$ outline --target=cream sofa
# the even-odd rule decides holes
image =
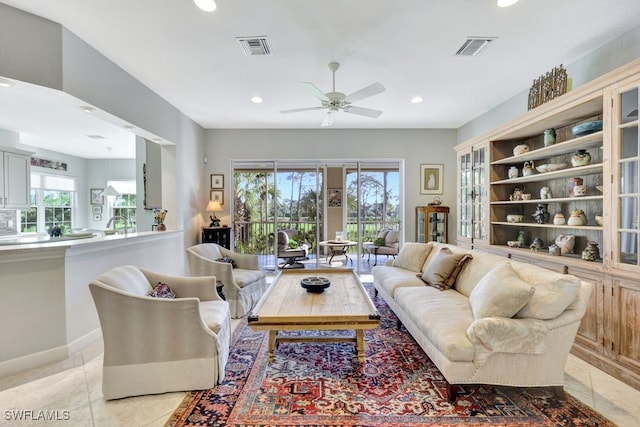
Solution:
[[[457,389],[456,384],[487,384],[524,387],[537,386],[553,387],[558,397],[563,398],[564,367],[581,320],[585,313],[591,292],[591,285],[572,276],[553,272],[531,264],[516,262],[494,254],[437,243],[406,243],[396,258],[372,269],[376,294],[383,298],[441,372],[447,381],[448,398],[454,401]],[[438,282],[438,268],[445,264],[444,259],[456,255],[469,254],[467,261],[461,263],[453,288],[444,290],[426,284],[421,277],[428,273],[427,279]]]

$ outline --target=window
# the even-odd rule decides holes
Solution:
[[[54,225],[59,225],[66,233],[73,228],[73,212],[76,205],[76,178],[33,172],[31,176],[31,208],[20,211],[21,223],[20,228],[22,232],[47,232]]]
[[[31,208],[27,210],[21,210],[21,233],[33,232],[37,232],[37,228],[38,210],[37,204],[36,189],[30,189]]]
[[[114,220],[114,226],[116,230],[124,229],[127,224],[127,231],[132,231],[136,229],[136,204],[137,200],[136,193],[136,181],[108,181],[107,185],[116,190],[119,194],[113,197],[109,196],[107,199],[108,205],[111,208],[112,216],[119,220]]]

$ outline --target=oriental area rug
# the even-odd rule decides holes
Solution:
[[[407,331],[396,329],[396,318],[382,298],[372,298],[381,315],[381,327],[365,331],[366,361],[358,364],[353,343],[279,343],[272,363],[268,363],[268,332],[251,330],[244,321],[235,331],[224,382],[213,389],[189,393],[165,425],[170,427],[189,426],[231,426],[235,427],[298,426],[385,426],[389,427],[436,426],[609,426],[615,425],[568,394],[565,401],[558,400],[547,388],[520,388],[480,385],[463,385],[454,404],[446,400],[446,384],[442,375]]]

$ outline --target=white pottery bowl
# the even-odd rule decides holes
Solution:
[[[520,223],[524,221],[524,215],[507,215],[507,222],[512,223]]]
[[[540,165],[536,167],[537,171],[541,173],[552,172],[558,170],[564,169],[568,166],[567,165],[566,163],[549,163],[551,164],[546,164]]]
[[[519,248],[520,246],[520,242],[518,241],[507,241],[507,245],[512,248]]]
[[[513,150],[513,152],[514,156],[518,156],[526,153],[529,152],[530,148],[525,144],[520,144],[522,145],[517,145]]]

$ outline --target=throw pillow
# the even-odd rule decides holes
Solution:
[[[177,298],[175,292],[167,285],[163,283],[159,282],[147,295],[152,297],[159,298],[173,299]]]
[[[216,259],[215,261],[224,263],[228,263],[232,265],[232,268],[236,268],[237,266],[236,262],[229,256],[227,255],[228,256],[224,256],[221,258]]]
[[[478,319],[490,317],[502,317],[511,318],[528,303],[535,291],[535,288],[521,279],[513,269],[510,263],[504,263],[489,271],[478,283],[471,293],[469,299],[474,319]]]
[[[418,276],[427,284],[441,290],[449,289],[453,287],[459,274],[466,263],[473,259],[472,254],[462,253],[453,253],[449,248],[444,247],[435,255],[422,275]]]
[[[431,243],[418,243],[410,242],[403,245],[399,253],[392,263],[392,266],[415,272],[419,272],[432,247]]]
[[[576,298],[579,292],[581,285],[581,280],[573,275],[541,270],[532,265],[517,263],[517,273],[520,278],[535,288],[535,293],[528,303],[516,314],[516,318],[531,318],[543,320],[553,319],[560,315]]]

